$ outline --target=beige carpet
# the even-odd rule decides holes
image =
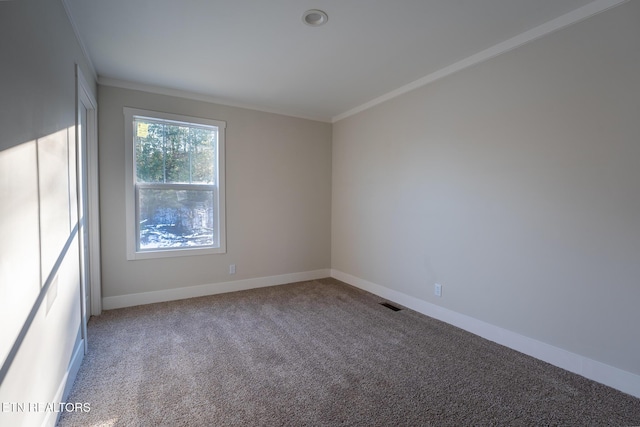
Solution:
[[[59,426],[355,426],[565,425],[569,426],[640,425],[640,400],[485,340],[410,310],[393,311],[379,304],[382,299],[330,278],[328,279],[110,311],[90,321],[88,352],[68,402],[90,402],[90,413],[65,413]]]

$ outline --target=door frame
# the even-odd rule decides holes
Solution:
[[[76,107],[76,129],[78,185],[78,198],[79,220],[83,220],[83,224],[79,224],[79,231],[85,227],[88,238],[88,258],[85,262],[88,270],[87,274],[90,286],[90,306],[86,308],[85,285],[85,277],[81,281],[81,285],[83,336],[86,345],[86,323],[91,315],[100,315],[102,310],[100,245],[99,200],[98,149],[97,124],[98,120],[97,111],[97,101],[89,89],[89,85],[77,63],[76,65],[77,100]],[[83,140],[80,135],[81,129],[81,108],[86,108],[86,139],[84,148],[79,146]],[[82,217],[83,203],[83,197],[86,197],[86,213]],[[85,238],[79,234],[79,239]],[[81,179],[86,181],[81,183]],[[83,160],[86,164],[82,165]]]

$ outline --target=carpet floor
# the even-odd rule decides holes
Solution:
[[[331,278],[313,281],[108,311],[89,320],[89,349],[67,402],[89,402],[91,411],[62,413],[58,426],[411,426],[516,425],[611,426],[640,425],[640,400],[405,308],[397,312],[379,304],[385,300]]]

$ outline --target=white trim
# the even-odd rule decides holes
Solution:
[[[331,123],[331,119],[326,117],[319,117],[293,114],[276,109],[272,109],[254,105],[249,103],[236,102],[231,100],[221,98],[210,95],[192,92],[184,90],[164,87],[129,81],[99,76],[98,81],[99,85],[139,91],[205,102],[225,106],[246,109],[285,116],[327,123]]]
[[[51,402],[57,403],[66,401],[69,395],[84,358],[84,349],[85,345],[84,340],[80,340],[79,344],[76,347],[68,367]],[[61,412],[56,412],[48,411],[43,421],[42,426],[55,426],[57,423]]]
[[[586,5],[504,41],[430,74],[426,76],[352,109],[333,117],[330,122],[334,123],[380,104],[394,98],[462,70],[512,50],[518,47],[573,24],[626,2],[630,0],[596,0]]]
[[[330,273],[329,269],[318,270],[255,278],[209,284],[132,294],[108,297],[103,298],[103,308],[107,310],[154,303],[184,299],[258,288],[310,280],[314,280],[329,277]]]
[[[87,139],[86,143],[87,203],[87,219],[85,223],[88,228],[89,242],[89,269],[91,293],[90,300],[89,315],[99,315],[102,309],[101,304],[101,267],[100,244],[100,219],[99,204],[98,137],[97,131],[98,125],[98,111],[97,101],[89,89],[89,86],[79,66],[76,63],[77,89],[77,107],[84,103],[87,108]],[[79,110],[77,119],[79,123]]]
[[[97,81],[98,77],[95,67],[90,56],[82,38],[81,38],[79,30],[71,12],[71,10],[67,0],[62,0],[62,3],[69,21],[74,33],[75,37],[84,56],[94,79]]]
[[[508,330],[442,307],[391,289],[342,272],[338,270],[331,269],[331,277],[377,295],[428,316],[443,321],[479,336],[587,378],[640,398],[640,375],[635,374],[585,357]]]

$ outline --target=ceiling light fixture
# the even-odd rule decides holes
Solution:
[[[323,11],[315,9],[311,9],[304,13],[302,18],[304,23],[311,26],[316,26],[314,27],[320,26],[324,24],[328,21],[328,15]]]

